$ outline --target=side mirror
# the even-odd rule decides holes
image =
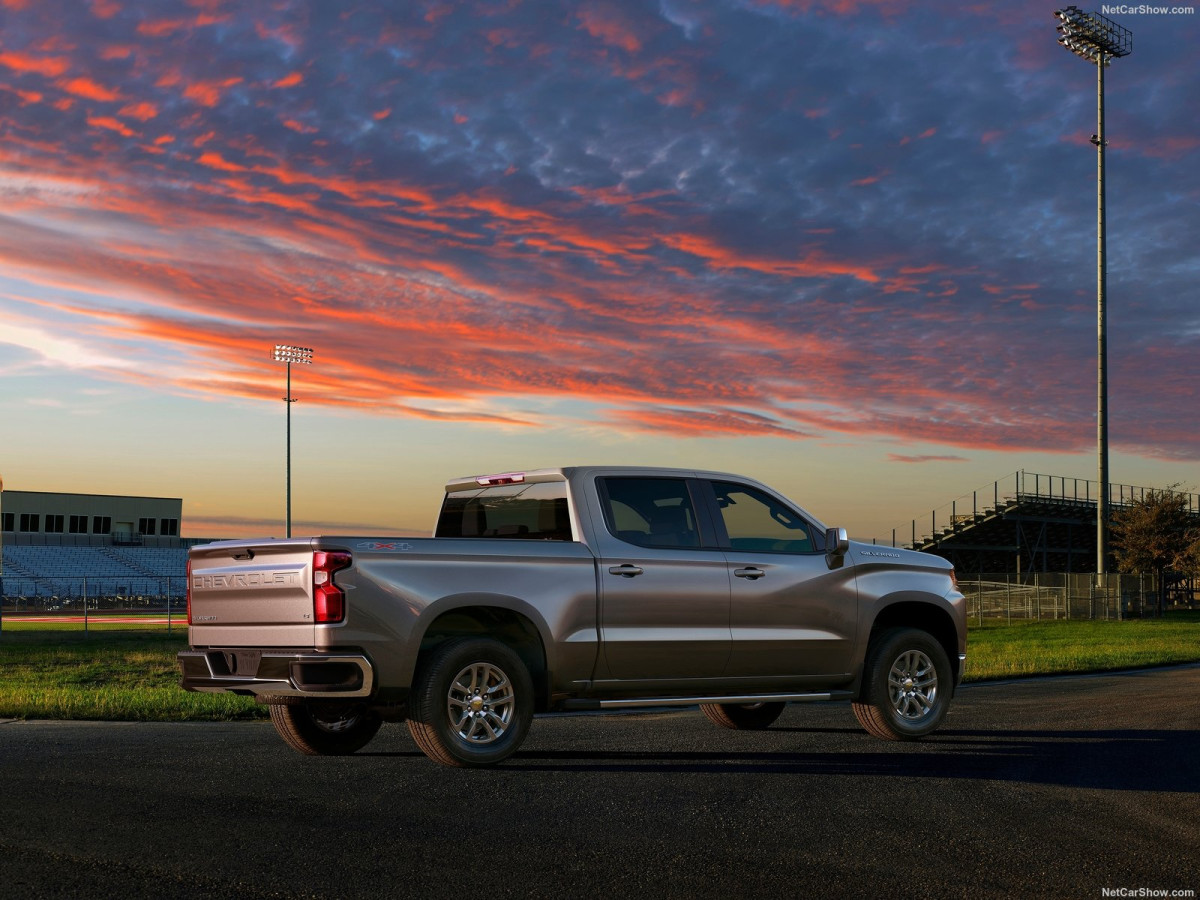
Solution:
[[[827,565],[832,569],[840,567],[849,548],[849,541],[846,528],[827,528],[825,539]]]

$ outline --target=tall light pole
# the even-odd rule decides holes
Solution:
[[[3,587],[4,583],[3,578],[3,539],[2,541],[3,526],[2,503],[0,503],[0,629],[2,629],[4,592]],[[2,500],[3,490],[3,480],[0,476],[0,500]]]
[[[286,451],[286,509],[285,536],[289,539],[292,535],[291,520],[291,404],[296,401],[291,395],[291,364],[312,364],[313,349],[289,345],[275,345],[273,359],[285,363],[287,367],[287,392],[284,398],[287,410],[286,423],[287,440]]]
[[[1127,56],[1132,52],[1132,33],[1101,14],[1083,12],[1073,5],[1053,12],[1060,21],[1058,43],[1097,68],[1097,132],[1090,141],[1097,147],[1097,352],[1098,384],[1097,397],[1098,491],[1097,512],[1097,573],[1103,575],[1106,571],[1107,543],[1107,521],[1109,514],[1109,498],[1107,379],[1106,230],[1105,217],[1105,162],[1104,71],[1112,59]]]

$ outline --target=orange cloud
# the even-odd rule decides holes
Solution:
[[[177,19],[148,21],[139,23],[136,29],[137,33],[149,37],[164,37],[172,34],[188,25],[185,20]]]
[[[1138,142],[1135,146],[1141,153],[1148,157],[1167,160],[1178,159],[1200,148],[1200,137],[1189,135],[1182,136],[1167,136]]]
[[[158,109],[156,105],[152,103],[143,101],[138,103],[127,105],[119,110],[119,114],[125,116],[137,119],[144,122],[156,117],[158,114]]]
[[[91,4],[92,12],[97,18],[104,19],[110,19],[120,12],[121,6],[113,0],[92,0]]]
[[[14,88],[7,85],[0,85],[0,90],[8,91],[15,94],[20,98],[22,105],[32,103],[36,103],[40,102],[44,99],[44,95],[39,92],[33,91],[28,91]]]
[[[273,83],[270,87],[277,88],[285,88],[299,85],[303,80],[302,74],[298,71],[294,71]]]
[[[782,259],[771,259],[740,254],[709,239],[698,235],[677,234],[660,236],[660,241],[668,246],[703,259],[712,267],[722,269],[744,269],[782,276],[803,277],[827,277],[845,275],[870,283],[880,282],[880,277],[869,266],[852,262],[842,262],[827,259],[818,251],[809,251],[806,256],[794,260]]]
[[[229,188],[229,195],[245,203],[264,204],[284,210],[320,215],[319,211],[314,204],[315,196],[286,194],[253,185],[242,179],[227,179],[220,183]],[[246,171],[241,166],[229,171]],[[218,165],[213,168],[222,168]]]
[[[290,118],[281,120],[283,125],[293,131],[303,134],[308,134],[317,133],[319,129],[302,123]]]
[[[66,72],[69,67],[69,63],[66,59],[59,57],[35,57],[22,52],[0,52],[0,64],[14,71],[22,73],[30,72],[49,77],[56,77]]]
[[[763,415],[735,410],[716,410],[669,408],[649,408],[645,409],[623,409],[614,411],[610,416],[625,427],[640,431],[660,434],[666,432],[678,437],[710,437],[775,436],[793,439],[804,439],[812,436]]]
[[[241,83],[243,79],[239,77],[232,77],[221,80],[201,81],[194,82],[185,86],[183,92],[185,97],[203,106],[214,107],[219,102],[225,89]]]
[[[851,182],[852,186],[867,186],[878,182],[891,174],[891,169],[885,169],[873,175],[858,179]]]
[[[88,116],[86,120],[88,125],[102,128],[116,132],[126,137],[138,137],[138,133],[131,130],[123,123],[119,120],[112,117],[98,116]]]
[[[69,93],[88,99],[106,102],[121,99],[121,95],[118,91],[105,87],[86,77],[79,77],[57,82],[58,86]]]
[[[581,22],[581,28],[604,44],[622,49],[629,53],[636,53],[641,50],[642,44],[620,9],[613,6],[592,3],[578,10],[577,16]]]
[[[208,167],[222,171],[233,172],[242,172],[246,171],[246,167],[225,160],[219,153],[213,152],[203,152],[197,160],[197,162]]]
[[[965,462],[970,461],[965,457],[954,455],[918,455],[912,456],[889,453],[887,456],[888,461],[910,464],[922,464],[932,462]]]

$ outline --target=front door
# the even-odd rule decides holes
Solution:
[[[732,677],[768,677],[791,676],[836,680],[850,672],[856,636],[858,599],[852,567],[829,568],[824,551],[816,546],[812,525],[783,501],[752,486],[731,482],[711,482],[719,515],[718,534],[727,558],[731,580],[731,656],[725,673]]]

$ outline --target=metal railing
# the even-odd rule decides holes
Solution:
[[[969,622],[975,624],[1021,621],[1142,618],[1155,615],[1159,606],[1156,579],[1150,575],[1096,575],[1092,573],[1033,573],[1022,576],[1009,574],[987,574],[959,579],[959,590],[966,596]]]
[[[1100,493],[1099,481],[1027,472],[1021,470],[932,509],[928,514],[912,519],[910,529],[892,529],[891,546],[900,546],[897,539],[910,538],[905,547],[914,547],[1004,510],[1009,505],[1018,501],[1039,500],[1077,504],[1096,504]],[[1157,489],[1110,482],[1108,493],[1109,509],[1113,510],[1145,499],[1146,494]],[[1200,517],[1200,493],[1174,492],[1186,496],[1188,512]]]

